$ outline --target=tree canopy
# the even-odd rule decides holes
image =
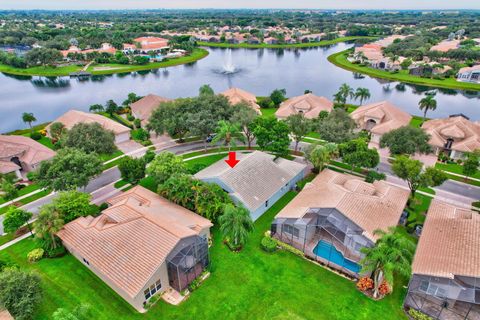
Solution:
[[[301,113],[297,113],[299,114],[294,114],[287,117],[286,122],[289,128],[291,134],[295,142],[295,146],[294,150],[297,151],[298,149],[298,145],[305,136],[312,131],[312,121],[304,116],[305,115]]]
[[[127,156],[120,161],[118,167],[121,174],[122,179],[132,184],[138,184],[139,181],[145,177],[146,169],[146,162],[144,158],[135,158]]]
[[[418,153],[427,154],[433,150],[429,144],[430,137],[423,129],[410,126],[405,126],[391,131],[383,135],[380,140],[380,147],[384,148],[387,147],[389,148],[391,154],[396,155],[403,154],[412,155],[418,152]]]
[[[72,148],[65,148],[58,151],[52,160],[42,162],[36,174],[36,180],[40,186],[57,191],[66,190],[72,190],[87,186],[90,179],[98,175],[102,172],[102,163],[95,154],[87,154],[80,150]]]
[[[11,233],[18,231],[17,230],[25,224],[28,224],[28,222],[32,217],[32,213],[26,211],[22,209],[13,206],[9,206],[4,216],[3,223],[4,232]],[[29,230],[30,228],[29,224],[28,226]]]
[[[52,203],[55,208],[58,212],[61,218],[67,223],[79,217],[89,215],[91,212],[91,203],[90,205],[91,198],[90,194],[77,191],[65,191],[60,193],[53,199]]]
[[[150,163],[147,169],[147,174],[153,178],[157,184],[162,184],[173,175],[186,173],[187,171],[185,164],[182,158],[170,152],[166,151],[158,154]]]
[[[354,130],[356,126],[354,120],[352,120],[347,112],[341,109],[336,108],[325,117],[325,118],[318,121],[318,126],[317,131],[324,140],[335,143],[340,143],[348,141],[355,137]]]
[[[283,121],[279,121],[274,118],[259,118],[254,121],[253,126],[253,132],[257,143],[261,150],[271,152],[275,154],[283,156],[288,154],[289,147],[290,143],[289,134],[290,130],[287,124]]]
[[[81,150],[86,153],[111,154],[118,149],[117,148],[114,143],[115,139],[115,135],[112,131],[104,129],[100,124],[95,122],[96,123],[76,123],[67,133],[64,142],[63,141],[64,146]]]

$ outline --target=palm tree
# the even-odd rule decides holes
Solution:
[[[89,107],[89,111],[95,113],[102,112],[104,111],[104,107],[100,104],[94,104]]]
[[[410,276],[411,270],[411,264],[415,248],[415,244],[411,240],[407,238],[394,227],[390,227],[388,232],[380,230],[374,231],[374,235],[379,237],[374,247],[365,247],[360,251],[366,255],[360,262],[362,266],[361,273],[368,273],[373,272],[374,288],[374,298],[378,297],[380,286],[385,280],[393,290],[393,282],[394,274],[399,274],[406,277]]]
[[[349,84],[343,83],[345,84],[342,84],[339,90],[343,95],[345,98],[345,99],[349,98],[353,98],[355,95],[353,88],[348,85]]]
[[[368,100],[371,96],[369,89],[365,88],[357,88],[357,89],[355,93],[355,99],[359,99],[360,105],[362,105],[364,101]]]
[[[38,121],[37,120],[33,113],[29,113],[25,112],[22,114],[22,118],[23,122],[29,125],[30,129],[32,129],[32,122]]]
[[[332,143],[328,143],[324,145],[316,144],[311,144],[306,151],[306,159],[311,162],[314,167],[314,171],[318,173],[323,170],[325,166],[329,163],[332,157],[337,153],[338,149],[336,144]]]
[[[47,242],[51,249],[57,249],[57,241],[55,237],[56,233],[63,227],[64,221],[60,214],[53,204],[46,204],[40,208],[40,212],[34,224],[34,227],[37,237]]]
[[[233,246],[237,248],[241,246],[246,243],[248,237],[248,233],[252,231],[254,227],[254,225],[249,213],[248,210],[243,207],[236,207],[231,204],[225,206],[223,215],[219,217],[220,230],[227,239],[231,242]]]
[[[429,93],[423,98],[419,101],[419,108],[424,111],[424,115],[422,123],[425,122],[426,118],[426,115],[429,110],[435,110],[437,106],[437,102],[434,97],[434,94]]]
[[[238,124],[229,122],[229,121],[223,120],[219,121],[215,137],[212,140],[212,144],[216,143],[220,141],[224,141],[224,145],[228,146],[228,150],[230,150],[232,146],[236,148],[236,140],[241,142],[245,142],[245,138],[241,132],[240,126]]]

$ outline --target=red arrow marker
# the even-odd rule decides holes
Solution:
[[[229,152],[229,156],[228,160],[223,160],[232,168],[234,168],[239,161],[240,163],[240,160],[237,160],[236,157],[236,152]]]

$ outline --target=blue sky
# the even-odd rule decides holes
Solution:
[[[383,0],[260,0],[237,0],[235,1],[227,0],[116,0],[0,0],[0,9],[132,9],[155,8],[308,8],[331,9],[458,9],[462,8],[467,9],[480,9],[480,0],[399,0],[395,1]]]

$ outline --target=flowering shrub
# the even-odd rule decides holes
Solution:
[[[359,290],[363,292],[373,288],[374,284],[373,280],[371,278],[367,277],[364,277],[360,278],[356,285]]]
[[[41,248],[36,248],[38,249],[34,249],[27,254],[27,257],[28,261],[32,263],[41,260],[44,255],[44,250]]]
[[[382,295],[386,295],[390,293],[391,291],[391,289],[389,285],[386,281],[384,281],[380,284],[379,289],[379,293]]]

